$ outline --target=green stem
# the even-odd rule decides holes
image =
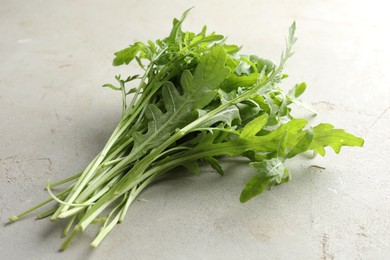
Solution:
[[[98,235],[93,241],[90,245],[96,248],[101,242],[104,238],[115,226],[118,222],[121,214],[121,212],[118,212],[114,219],[112,220],[108,226],[103,227],[100,231]]]
[[[132,169],[108,192],[97,201],[85,215],[79,224],[83,231],[98,213],[105,209],[103,207],[107,207],[111,202],[131,189],[134,179],[141,175],[148,168],[150,164],[154,162],[163,151],[168,147],[193,129],[200,125],[211,117],[230,106],[238,103],[256,93],[261,87],[265,87],[277,74],[273,73],[270,78],[260,81],[251,89],[237,97],[221,105],[217,108],[207,113],[206,115],[199,118],[175,133],[162,144],[156,148],[134,165]],[[113,168],[119,167],[126,162],[122,161]]]
[[[61,246],[60,250],[62,251],[65,250],[74,239],[77,234],[81,232],[81,230],[77,228],[77,225],[72,231],[69,236]]]
[[[290,55],[290,49],[289,47],[283,56],[279,67],[271,73],[271,75],[264,80],[263,73],[259,82],[251,89],[211,111],[204,116],[194,121],[175,133],[162,144],[157,147],[135,164],[123,178],[118,182],[106,193],[96,201],[96,203],[87,210],[77,226],[76,230],[84,230],[97,216],[101,212],[114,201],[137,185],[142,179],[147,178],[146,170],[159,156],[168,147],[211,117],[230,106],[239,103],[259,91],[259,89],[266,86],[276,80],[279,73],[284,65],[285,61]],[[156,90],[153,88],[148,88],[149,94],[144,93],[138,103],[134,103],[136,98],[133,101],[132,106],[135,106],[135,110],[131,110],[130,119],[123,124],[120,123],[117,133],[114,130],[114,137],[119,138],[126,128],[139,114],[150,99]],[[110,170],[114,173],[122,171],[130,163],[139,158],[138,154],[143,150],[139,148],[132,151],[129,156]],[[69,198],[68,203],[72,203],[83,189],[90,179],[95,170],[93,165],[91,168],[76,186],[75,192]],[[101,156],[93,163],[99,165],[102,159],[100,157],[105,157],[105,150],[103,149]],[[117,224],[113,220],[106,228],[110,227],[108,231],[113,228],[110,226]],[[122,218],[118,214],[114,220]],[[139,147],[143,148],[146,144],[144,143]],[[148,140],[150,143],[154,136]],[[102,240],[97,240],[97,245]],[[107,146],[110,147],[110,139]],[[154,86],[153,83],[148,86]],[[184,160],[181,157],[180,161]],[[161,86],[160,84],[157,88]]]
[[[51,198],[49,198],[41,203],[17,215],[16,215],[9,217],[9,221],[13,222],[16,221],[22,217],[28,214],[33,211],[34,211],[50,202],[51,202],[55,199]],[[72,185],[63,191],[56,195],[60,198],[66,195],[70,191],[73,186],[73,183]]]
[[[82,204],[84,204],[89,206],[91,205],[108,191],[109,191],[114,184],[119,180],[121,176],[119,175],[114,178],[109,182],[105,185],[102,185],[100,190],[98,190],[98,187],[94,187],[95,191],[95,194],[89,199]],[[78,213],[82,210],[86,208],[85,206],[77,206],[79,207],[74,207],[62,213],[57,217],[60,218],[66,218],[70,216],[74,215]]]
[[[37,218],[38,219],[42,219],[50,216],[57,210],[58,206],[56,207],[55,207],[45,212],[38,215]]]
[[[150,64],[149,64],[147,69],[143,76],[139,85],[135,93],[129,106],[130,110],[133,106],[134,107],[136,100],[147,78],[148,77],[152,67],[156,64],[155,63],[167,49],[167,47],[163,48]]]
[[[128,209],[131,203],[132,203],[136,196],[135,196],[137,188],[135,185],[129,192],[129,196],[128,196],[125,204],[121,212],[120,217],[118,221],[119,223],[123,222],[124,216],[125,216]]]
[[[134,186],[131,190],[128,197],[126,199],[126,203],[122,209],[108,225],[105,224],[97,236],[91,244],[92,247],[97,247],[108,234],[108,233],[112,231],[112,230],[118,222],[119,223],[123,222],[124,216],[125,216],[130,205],[143,189],[153,181],[160,175],[156,174],[155,174],[151,176],[146,180],[139,186],[138,187]],[[117,206],[117,207],[121,205],[123,201]]]
[[[126,95],[126,91],[124,83],[122,80],[119,80],[119,82],[122,94],[122,117],[124,117],[127,109]]]
[[[136,118],[146,105],[155,92],[159,89],[161,85],[155,86],[154,80],[157,80],[161,81],[160,77],[164,75],[168,70],[166,66],[164,70],[160,71],[159,75],[153,79],[153,80],[149,85],[154,86],[147,89],[152,89],[148,95],[145,95],[145,90],[134,110],[133,107],[141,88],[144,86],[147,75],[148,75],[153,64],[165,50],[163,50],[149,66],[148,71],[143,78],[138,86],[137,91],[130,105],[118,126],[114,131],[106,145],[103,149],[101,153],[95,158],[87,168],[80,177],[76,184],[74,189],[70,193],[66,199],[67,204],[61,205],[58,209],[53,215],[52,219],[56,219],[59,215],[69,209],[70,205],[75,201],[78,196],[93,177],[98,167],[106,156],[110,149],[114,144],[117,140]],[[132,155],[128,160],[124,160],[116,166],[115,171],[123,167],[128,163],[134,160]],[[128,114],[131,118],[126,118]]]
[[[67,237],[68,234],[72,227],[74,222],[76,219],[77,215],[74,215],[69,221],[64,230],[62,235],[64,236],[62,237]]]
[[[70,177],[57,182],[53,183],[50,185],[52,189],[53,188],[56,187],[68,182],[78,178],[80,177],[82,173],[79,173]]]

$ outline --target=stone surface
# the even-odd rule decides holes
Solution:
[[[390,37],[388,8],[383,1],[310,1],[199,1],[75,1],[19,1],[3,0],[0,6],[0,184],[0,211],[2,223],[0,230],[0,259],[260,259],[390,259],[390,171],[388,166],[390,155],[390,73]],[[149,187],[132,206],[124,222],[115,229],[97,250],[87,247],[96,231],[92,229],[85,233],[66,252],[58,253],[62,223],[52,223],[47,220],[36,221],[32,215],[15,224],[5,225],[8,217],[46,198],[43,188],[46,179],[57,180],[80,171],[102,147],[119,119],[121,106],[120,95],[99,86],[112,81],[115,74],[124,74],[133,67],[115,68],[110,65],[114,52],[135,41],[162,38],[169,32],[172,20],[190,6],[195,6],[184,25],[185,29],[200,30],[204,23],[211,29],[229,36],[229,41],[245,45],[243,51],[277,60],[283,47],[288,26],[296,19],[298,40],[295,55],[289,62],[285,71],[291,75],[284,85],[286,89],[300,81],[306,81],[309,88],[303,98],[320,112],[313,122],[328,122],[365,138],[365,148],[344,148],[338,156],[329,151],[326,157],[312,160],[298,158],[288,163],[294,178],[289,183],[275,188],[245,204],[239,204],[238,196],[250,173],[245,163],[237,160],[223,162],[227,175],[222,178],[205,167],[200,178],[178,170],[172,176]]]

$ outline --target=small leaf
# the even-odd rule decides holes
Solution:
[[[247,122],[251,120],[255,117],[259,115],[261,109],[260,108],[258,104],[253,102],[245,102],[247,103],[242,102],[242,103],[237,104],[238,109],[239,107],[239,112],[241,119],[243,122]],[[248,101],[250,101],[249,99]]]
[[[223,177],[224,173],[222,166],[219,164],[218,160],[213,157],[206,157],[205,160],[206,161],[211,165],[211,167],[221,175],[222,175]]]
[[[225,48],[226,52],[230,54],[236,53],[242,48],[236,45],[232,45],[224,44],[223,47]]]
[[[317,111],[310,105],[306,103],[299,99],[289,97],[288,95],[287,98],[287,99],[291,102],[298,106],[299,107],[304,109],[311,113],[313,116],[317,115]]]
[[[247,182],[245,187],[240,196],[240,202],[245,203],[243,202],[247,202],[250,199],[258,195],[264,191],[272,181],[273,177],[271,176],[264,175],[260,174],[256,174]]]
[[[106,87],[110,88],[114,90],[121,90],[121,88],[119,87],[117,87],[111,84],[105,84],[101,87]]]
[[[229,92],[236,90],[240,87],[249,87],[256,83],[260,76],[260,74],[256,72],[255,72],[248,75],[244,74],[239,76],[235,74],[230,74],[229,77],[224,80],[220,86],[224,91]]]
[[[211,35],[203,37],[200,35],[192,39],[192,41],[190,43],[191,47],[192,46],[199,43],[210,42],[219,41],[223,39],[224,38],[223,35],[219,35],[211,34]]]
[[[264,114],[255,119],[251,121],[242,129],[241,133],[240,138],[245,139],[249,137],[253,137],[254,136],[264,127],[267,122],[268,117],[267,114]]]
[[[141,77],[137,74],[138,75],[129,76],[125,79],[127,80],[124,80],[125,83],[129,82],[138,78],[139,78]]]
[[[286,96],[287,99],[289,104],[292,103],[293,103],[299,107],[300,107],[308,111],[313,115],[316,115],[317,113],[315,109],[310,105],[304,102],[298,98],[298,97],[302,95],[306,89],[306,83],[302,82],[303,83],[297,84],[290,90]]]
[[[231,126],[233,121],[236,119],[240,119],[240,114],[238,109],[237,106],[230,106],[220,112],[209,118],[200,125],[197,127],[201,128],[208,127],[216,123],[221,122],[225,123],[226,125]],[[198,113],[201,117],[201,111],[205,112],[203,110],[199,111],[198,109]]]
[[[166,40],[168,43],[173,44],[174,44],[182,32],[181,30],[181,26],[186,17],[192,8],[189,8],[183,13],[181,19],[179,20],[175,18],[173,21],[173,27],[169,36]]]
[[[232,91],[228,93],[221,89],[218,89],[218,95],[221,101],[221,104],[224,104],[228,102],[237,97],[237,93],[236,91]]]
[[[235,72],[236,74],[240,76],[243,75],[249,75],[254,71],[250,70],[252,69],[251,65],[244,61],[240,61],[240,62],[237,66]]]
[[[342,146],[357,146],[361,147],[364,143],[364,140],[349,133],[348,133],[341,129],[336,129],[330,124],[322,123],[313,128],[313,140],[309,146],[309,150],[313,150],[323,156],[325,155],[325,151],[324,147],[329,146],[336,152],[334,153],[339,153]]]
[[[255,55],[251,55],[250,58],[250,60],[254,62],[256,66],[257,70],[258,71],[260,72],[264,70],[265,75],[267,75],[274,70],[275,66],[275,64],[271,61],[266,59],[260,58]]]
[[[300,153],[307,151],[313,139],[313,131],[311,128],[307,130],[305,134],[292,149],[288,152],[287,157],[287,158],[291,158]]]
[[[192,173],[199,176],[200,174],[200,169],[198,164],[196,160],[192,161],[188,161],[182,164],[182,166],[183,166]]]
[[[132,61],[139,52],[145,48],[145,45],[141,42],[136,42],[135,44],[131,45],[127,48],[121,50],[115,53],[114,53],[116,57],[114,58],[113,63],[114,66],[117,66],[125,64],[127,65],[128,64]]]
[[[286,157],[287,153],[287,135],[288,131],[286,131],[282,136],[282,137],[279,142],[277,153],[279,159],[283,161]]]
[[[302,82],[303,83],[297,84],[289,91],[287,95],[294,98],[297,98],[303,94],[306,89],[306,83]]]
[[[245,202],[261,193],[270,185],[276,185],[280,184],[289,180],[290,176],[288,171],[284,166],[282,161],[276,158],[272,158],[272,159],[259,162],[255,162],[250,164],[251,167],[255,168],[257,172],[247,183],[245,187],[240,196],[240,201]]]
[[[138,90],[136,88],[132,88],[125,94],[128,95],[136,92]]]

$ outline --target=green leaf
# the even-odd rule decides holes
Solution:
[[[241,193],[240,198],[240,202],[244,203],[245,202],[246,202],[257,195],[258,195],[264,191],[272,181],[273,177],[272,176],[268,176],[264,174],[256,174],[246,183],[245,187]]]
[[[240,87],[247,87],[251,86],[256,83],[259,78],[260,74],[256,72],[248,75],[243,74],[239,76],[233,73],[221,84],[221,90],[222,88],[225,92],[229,92],[235,90],[236,90]]]
[[[287,158],[291,158],[300,153],[302,153],[308,150],[311,143],[313,139],[313,132],[311,128],[307,130],[306,131],[303,137],[300,139],[299,140],[295,146],[291,148],[287,155]]]
[[[216,89],[221,82],[229,75],[230,69],[224,66],[226,59],[226,52],[223,47],[216,45],[201,57],[193,75],[189,70],[183,71],[180,81],[183,90],[183,94],[180,93],[172,82],[166,82],[162,87],[161,91],[163,104],[165,108],[166,112],[164,113],[156,106],[152,104],[148,105],[145,115],[148,122],[148,128],[145,134],[137,134],[134,138],[134,146],[131,153],[134,156],[140,156],[139,150],[145,152],[160,145],[172,135],[176,129],[183,127],[194,119],[194,111],[201,109],[213,100],[217,93]]]
[[[180,20],[175,18],[173,21],[173,26],[170,34],[168,38],[165,40],[171,44],[174,44],[182,32],[181,30],[181,26],[186,17],[193,7],[188,9],[182,14],[182,16]]]
[[[302,82],[303,83],[297,84],[290,90],[286,96],[287,99],[289,103],[293,103],[299,107],[300,107],[308,111],[313,115],[316,115],[317,113],[314,108],[310,105],[304,102],[298,98],[298,97],[302,95],[306,89],[306,83]]]
[[[126,92],[126,96],[127,95],[137,92],[137,89],[136,88],[132,88],[130,89]]]
[[[232,100],[237,97],[237,93],[236,91],[232,91],[228,93],[221,89],[218,89],[218,95],[222,105],[223,104],[224,104]]]
[[[255,63],[256,67],[258,72],[260,72],[264,70],[265,75],[269,74],[271,72],[275,69],[275,64],[271,61],[266,59],[260,58],[255,55],[250,55],[250,60]]]
[[[260,136],[252,139],[252,143],[256,144],[261,142],[262,150],[265,151],[277,151],[279,147],[279,143],[285,133],[287,132],[286,143],[286,149],[290,150],[297,143],[297,139],[301,137],[305,133],[301,130],[307,125],[307,120],[303,119],[293,119],[287,123],[281,125],[276,129],[265,135]]]
[[[249,75],[253,73],[253,71],[251,65],[246,62],[242,60],[241,60],[237,66],[235,72],[235,74],[240,75],[238,76],[245,75]]]
[[[290,97],[295,98],[297,98],[303,94],[306,89],[306,83],[302,82],[303,83],[297,84],[290,90],[289,91],[287,95]]]
[[[335,153],[339,153],[342,146],[357,146],[361,147],[364,143],[364,140],[349,133],[348,133],[341,129],[336,129],[330,124],[322,123],[313,128],[313,140],[309,146],[309,150],[313,150],[323,156],[325,155],[325,151],[324,147],[329,146],[333,149]]]
[[[238,46],[233,44],[231,45],[225,44],[223,45],[225,49],[228,52],[226,53],[232,54],[236,53],[242,48]]]
[[[258,104],[250,100],[247,100],[251,102],[244,102],[237,104],[238,109],[239,107],[239,112],[241,120],[244,121],[244,124],[249,121],[258,116],[261,110]]]
[[[286,131],[282,136],[279,142],[277,153],[277,157],[281,160],[284,161],[286,157],[287,153],[287,137],[288,131]]]
[[[224,48],[219,45],[216,45],[210,49],[210,52],[205,54],[200,58],[199,63],[194,73],[194,80],[192,84],[183,86],[184,89],[187,89],[187,92],[190,93],[198,92],[200,88],[207,90],[215,90],[221,83],[230,73],[230,69],[225,66],[226,58],[226,52]]]
[[[110,88],[114,90],[121,90],[121,88],[119,87],[117,87],[111,84],[105,84],[101,87],[106,87]]]
[[[310,105],[306,103],[299,99],[293,98],[289,98],[291,97],[287,96],[287,99],[291,102],[295,104],[295,105],[304,109],[311,113],[313,116],[317,115],[317,111]]]
[[[257,118],[248,123],[241,131],[240,138],[245,139],[249,139],[247,138],[253,137],[264,127],[267,122],[268,116],[269,115],[265,114],[261,116],[260,116]]]
[[[267,115],[265,114],[246,124],[244,128],[237,132],[236,138],[231,138],[224,142],[220,143],[204,142],[199,143],[196,147],[192,149],[191,153],[208,153],[209,156],[224,155],[235,156],[243,154],[250,151],[254,153],[263,152],[261,153],[277,154],[280,149],[281,139],[286,138],[282,142],[282,146],[286,145],[283,149],[288,151],[295,147],[299,141],[306,133],[302,130],[307,123],[307,121],[303,119],[294,119],[287,123],[280,126],[276,129],[270,132],[266,131],[264,135],[258,135],[267,122]],[[206,135],[205,140],[214,136],[210,133]],[[214,152],[218,152],[215,155]]]
[[[191,42],[190,43],[191,46],[201,43],[209,43],[222,40],[224,38],[223,35],[217,35],[213,33],[214,34],[208,35],[210,36],[206,36],[198,35],[197,37],[193,38]]]
[[[288,171],[285,167],[282,161],[276,158],[272,158],[272,159],[259,162],[255,162],[250,164],[251,167],[255,168],[257,172],[246,184],[240,196],[240,201],[244,203],[245,202],[261,193],[268,187],[271,185],[275,185],[280,184],[289,180],[290,176]]]
[[[182,164],[182,166],[183,166],[192,173],[199,176],[200,174],[200,169],[198,164],[196,160],[192,160],[194,161],[187,161]]]
[[[200,128],[208,127],[215,124],[216,123],[222,122],[226,124],[227,126],[231,126],[233,121],[237,119],[239,120],[240,119],[240,115],[238,107],[233,105],[228,107],[220,112],[211,117],[210,117],[197,127]]]
[[[141,42],[136,42],[135,44],[131,45],[128,47],[115,53],[114,53],[116,57],[114,58],[113,63],[114,66],[117,66],[125,64],[127,65],[128,64],[133,60],[138,53],[145,49],[145,45]]]
[[[281,73],[287,61],[294,53],[292,49],[293,45],[296,43],[297,39],[295,36],[296,26],[295,20],[289,28],[289,34],[287,39],[286,40],[286,50],[283,52],[282,53],[280,61],[278,68],[273,72],[277,74]],[[283,74],[279,76],[281,77],[285,76]]]
[[[222,176],[224,175],[224,172],[222,167],[219,163],[218,160],[213,157],[206,157],[205,160],[206,161],[210,164],[212,168]]]

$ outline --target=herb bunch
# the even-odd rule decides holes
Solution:
[[[295,42],[295,22],[290,27],[285,49],[278,65],[255,55],[242,55],[237,45],[227,44],[224,36],[207,32],[205,25],[199,34],[182,31],[181,26],[189,10],[179,19],[174,19],[171,33],[164,40],[137,42],[115,53],[113,65],[118,66],[136,62],[143,71],[143,75],[132,75],[126,78],[116,75],[117,84],[103,85],[122,92],[122,117],[103,149],[92,161],[83,172],[56,183],[46,182],[46,188],[50,195],[49,199],[19,215],[10,217],[11,222],[50,202],[56,202],[52,209],[40,214],[38,218],[50,217],[52,221],[59,219],[69,219],[63,234],[66,238],[61,248],[65,250],[77,234],[85,230],[92,223],[102,223],[101,229],[91,245],[96,247],[117,224],[123,221],[130,205],[143,189],[155,180],[182,165],[195,174],[200,174],[199,163],[208,163],[219,174],[224,175],[223,167],[219,162],[221,156],[245,156],[254,171],[240,195],[240,201],[245,202],[264,191],[268,187],[286,182],[292,177],[284,164],[286,160],[306,151],[313,151],[323,156],[325,146],[330,146],[337,154],[342,146],[363,146],[363,140],[329,124],[322,124],[312,127],[307,126],[307,120],[291,117],[291,103],[302,104],[299,98],[306,88],[305,82],[296,85],[286,94],[280,87],[281,80],[288,76],[282,73],[285,63],[293,53],[292,48]],[[69,186],[55,195],[53,188],[71,182]]]

